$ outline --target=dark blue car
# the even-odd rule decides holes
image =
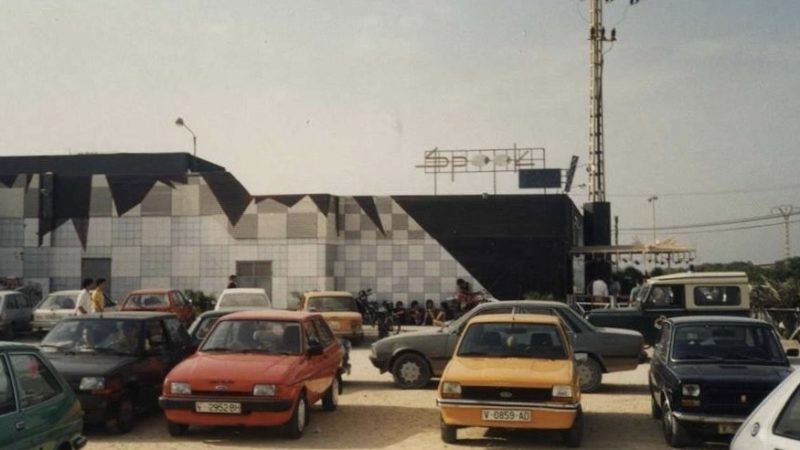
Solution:
[[[668,319],[662,322],[650,367],[649,378],[653,417],[661,420],[666,441],[670,446],[679,447],[688,445],[699,439],[712,439],[724,435],[733,435],[740,425],[755,408],[790,372],[789,362],[782,348],[778,334],[770,324],[756,319],[715,316],[694,316]]]

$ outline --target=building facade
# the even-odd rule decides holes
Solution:
[[[226,286],[228,274],[238,274],[241,285],[265,287],[277,307],[293,307],[299,292],[318,289],[357,291],[371,288],[380,301],[444,300],[454,294],[456,278],[463,278],[501,298],[520,297],[529,291],[564,296],[572,282],[569,249],[578,243],[581,221],[578,211],[566,195],[464,196],[338,196],[326,194],[252,195],[221,166],[185,154],[120,154],[0,158],[0,276],[16,276],[45,290],[77,289],[83,276],[109,278],[112,298],[119,299],[137,288],[173,287],[217,294]]]

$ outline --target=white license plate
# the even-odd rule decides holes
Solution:
[[[332,330],[339,330],[340,328],[340,323],[337,321],[328,322],[329,325]]]
[[[493,409],[484,409],[482,412],[482,419],[485,421],[521,422],[531,422],[531,412],[527,410],[515,410],[503,409],[499,410]]]
[[[738,431],[739,425],[737,424],[719,424],[718,427],[718,433],[721,434],[734,434]]]
[[[228,414],[241,414],[241,404],[232,402],[195,402],[195,411],[199,413]]]

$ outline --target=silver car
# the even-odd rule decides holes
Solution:
[[[7,340],[13,340],[17,332],[30,332],[33,307],[32,301],[25,297],[23,293],[11,290],[0,291],[0,336]]]
[[[463,329],[472,317],[485,314],[542,314],[559,316],[565,324],[573,340],[580,383],[583,392],[596,391],[601,385],[603,373],[635,369],[643,358],[643,338],[641,334],[630,330],[596,327],[562,302],[521,300],[493,302],[482,304],[455,320],[447,323],[440,328],[400,334],[377,341],[372,345],[371,362],[383,373],[388,371],[393,374],[396,385],[401,388],[420,388],[428,384],[431,378],[440,376],[451,357]]]

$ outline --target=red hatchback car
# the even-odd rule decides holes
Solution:
[[[122,303],[119,309],[121,311],[139,311],[166,312],[175,314],[183,325],[188,328],[196,316],[190,300],[180,291],[176,289],[142,289],[131,292]]]
[[[270,310],[231,313],[219,319],[200,346],[198,352],[175,367],[166,377],[159,403],[165,413],[169,432],[172,436],[184,435],[190,425],[205,426],[239,426],[256,427],[283,426],[285,433],[292,438],[299,438],[306,426],[311,405],[321,400],[323,410],[332,411],[337,408],[339,391],[338,373],[342,363],[343,349],[320,314]]]

